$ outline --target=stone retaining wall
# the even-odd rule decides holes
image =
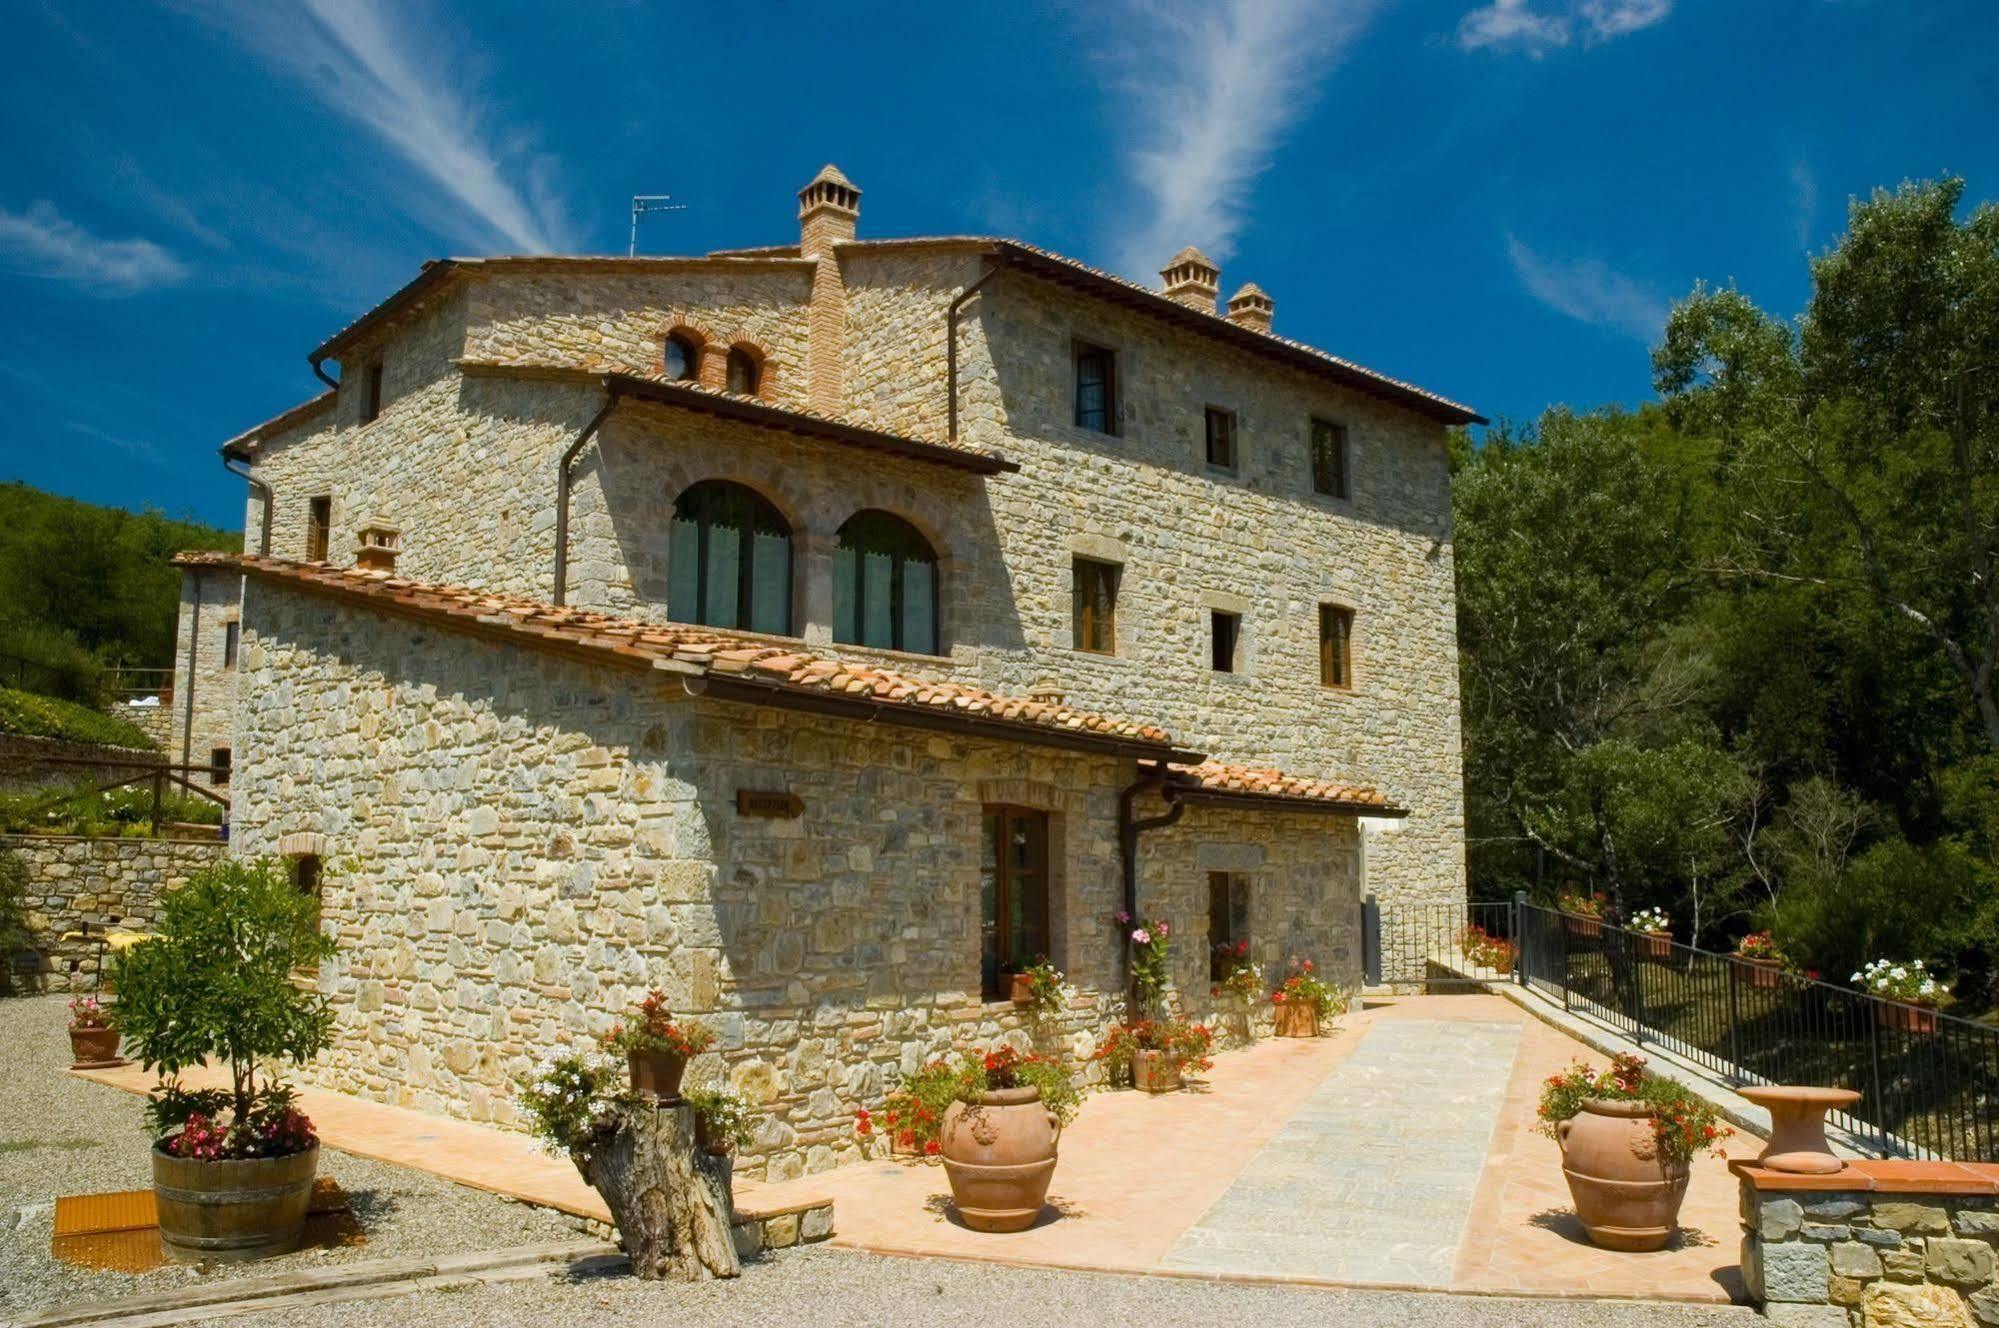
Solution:
[[[38,836],[0,836],[0,850],[16,852],[27,866],[26,910],[31,949],[14,957],[15,971],[30,987],[57,992],[93,990],[102,952],[95,940],[62,941],[63,934],[78,931],[99,934],[109,929],[151,930],[160,891],[221,859],[227,850],[223,843],[159,839]]]
[[[1742,1269],[1751,1297],[1764,1305],[1827,1304],[1843,1307],[1855,1328],[1967,1328],[1999,1324],[1999,1256],[1999,1165],[1886,1161],[1850,1163],[1845,1171],[1829,1176],[1785,1175],[1738,1162],[1732,1168],[1740,1176],[1743,1226]]]
[[[165,759],[156,751],[15,734],[0,734],[0,791],[13,792],[60,786],[91,780],[108,780],[137,772],[122,768],[135,763],[158,763]],[[75,760],[104,764],[70,764]]]

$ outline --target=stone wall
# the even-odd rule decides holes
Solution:
[[[1828,1304],[1844,1307],[1855,1328],[1960,1328],[1999,1324],[1999,1262],[1995,1262],[1995,1244],[1999,1244],[1999,1165],[1888,1161],[1853,1163],[1842,1174],[1813,1177],[1788,1176],[1740,1165],[1743,1225],[1742,1268],[1752,1298],[1767,1305]]]
[[[88,991],[94,986],[102,953],[92,940],[63,941],[64,934],[76,930],[98,935],[111,928],[146,932],[153,925],[160,892],[224,856],[222,843],[156,839],[37,836],[0,836],[0,850],[16,853],[28,869],[26,904],[32,954],[16,971],[46,991]]]
[[[326,860],[323,913],[342,950],[320,973],[338,1014],[338,1045],[312,1071],[322,1084],[421,1109],[517,1124],[510,1090],[540,1053],[599,1034],[650,987],[720,1030],[720,1048],[693,1067],[695,1081],[725,1078],[768,1113],[742,1161],[749,1173],[781,1178],[856,1158],[851,1112],[878,1104],[893,1076],[949,1049],[1011,1040],[1087,1055],[1120,981],[1116,796],[1137,774],[1128,760],[696,699],[650,670],[612,671],[251,581],[234,842],[243,854],[275,853],[305,837]],[[1358,842],[1350,818],[1193,807],[1175,827],[1147,836],[1140,860],[1142,909],[1180,924],[1175,974],[1191,1013],[1207,1012],[1206,871],[1235,869],[1251,877],[1255,952],[1275,973],[1287,954],[1308,954],[1357,982]],[[978,994],[982,808],[1003,801],[1050,813],[1052,958],[1082,990],[1075,1008],[1043,1027]],[[802,799],[799,818],[739,816],[738,790],[784,790]]]
[[[0,791],[14,792],[43,788],[57,788],[86,781],[104,781],[138,773],[127,768],[134,763],[157,764],[164,759],[158,751],[61,740],[29,735],[0,733]],[[78,761],[103,764],[73,764]]]
[[[240,625],[241,575],[226,570],[183,568],[175,646],[172,702],[166,707],[164,751],[171,763],[209,766],[216,750],[233,750],[237,670],[227,662],[227,642],[231,624]]]

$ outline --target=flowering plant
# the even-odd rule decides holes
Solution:
[[[1744,935],[1737,944],[1736,955],[1741,959],[1782,962],[1785,957],[1777,945],[1771,932],[1766,930]]]
[[[1129,913],[1119,912],[1114,918],[1120,929],[1128,929],[1128,939],[1131,949],[1130,972],[1141,1004],[1155,1006],[1162,1002],[1170,986],[1171,923],[1163,917],[1137,923]]]
[[[987,1052],[972,1051],[961,1054],[955,1063],[939,1057],[901,1080],[878,1114],[863,1107],[855,1111],[855,1134],[864,1144],[874,1139],[878,1126],[898,1150],[934,1157],[939,1151],[944,1116],[954,1101],[976,1107],[985,1092],[1029,1086],[1039,1090],[1041,1103],[1065,1123],[1073,1118],[1081,1097],[1066,1069],[1055,1059],[1022,1053],[1007,1043]]]
[[[278,1157],[305,1151],[317,1143],[313,1122],[297,1108],[295,1092],[283,1084],[269,1085],[253,1093],[246,1110],[238,1111],[232,1093],[222,1089],[187,1090],[174,1081],[155,1088],[144,1110],[161,1152],[169,1156],[201,1161]]]
[[[754,1139],[753,1114],[747,1102],[735,1092],[718,1088],[699,1088],[686,1092],[683,1099],[694,1109],[699,1129],[712,1140],[740,1147],[749,1145]]]
[[[1473,966],[1495,969],[1503,972],[1511,969],[1517,959],[1518,948],[1513,942],[1493,934],[1475,923],[1467,927],[1461,938],[1461,946],[1466,958]]]
[[[1115,1084],[1131,1083],[1134,1054],[1139,1051],[1166,1052],[1180,1071],[1205,1071],[1213,1066],[1208,1054],[1213,1044],[1213,1032],[1206,1024],[1190,1023],[1178,1018],[1140,1020],[1109,1025],[1092,1058],[1104,1064],[1110,1081]]]
[[[1587,918],[1600,918],[1607,903],[1607,896],[1602,892],[1594,892],[1586,895],[1576,891],[1564,891],[1558,897],[1557,906],[1560,911]]]
[[[690,1059],[709,1049],[716,1040],[714,1032],[705,1025],[695,1020],[674,1021],[662,991],[654,990],[631,1011],[630,1022],[617,1023],[601,1040],[606,1049],[629,1054],[634,1052],[675,1055]]]
[[[1225,975],[1211,990],[1211,996],[1225,996],[1245,1006],[1256,1000],[1263,990],[1263,979],[1259,968],[1248,959],[1248,941],[1241,941],[1232,946],[1222,946],[1217,949],[1227,952],[1223,957],[1227,964]]]
[[[607,1124],[624,1086],[622,1068],[612,1057],[599,1051],[574,1049],[549,1053],[535,1068],[531,1077],[516,1091],[515,1102],[544,1151],[559,1152],[574,1157],[584,1155]]]
[[[1944,995],[1944,989],[1927,970],[1924,961],[1918,960],[1905,963],[1878,958],[1869,962],[1852,975],[1852,980],[1870,994],[1905,1003],[1932,1007],[1941,1003]]]
[[[1631,929],[1647,933],[1668,933],[1672,925],[1670,915],[1663,909],[1655,907],[1640,911],[1629,918],[1628,924]]]
[[[69,1019],[69,1028],[77,1031],[104,1029],[112,1026],[112,1013],[93,996],[84,996],[68,1001]]]
[[[1320,1020],[1345,1012],[1349,998],[1339,989],[1325,982],[1317,975],[1315,963],[1311,960],[1294,957],[1289,962],[1289,975],[1271,997],[1273,1005],[1282,1006],[1303,1003],[1310,1006]]]
[[[1644,1058],[1628,1054],[1614,1057],[1608,1070],[1598,1074],[1582,1061],[1573,1062],[1568,1069],[1545,1080],[1538,1112],[1540,1132],[1560,1141],[1559,1124],[1581,1113],[1585,1100],[1644,1102],[1650,1109],[1661,1155],[1670,1162],[1685,1164],[1702,1148],[1722,1157],[1722,1142],[1734,1133],[1723,1121],[1716,1107],[1678,1082],[1646,1071]]]
[[[1028,981],[1029,1007],[1036,1015],[1047,1017],[1057,1014],[1068,1006],[1074,997],[1076,991],[1067,982],[1064,974],[1043,957],[1022,971],[1020,975]]]

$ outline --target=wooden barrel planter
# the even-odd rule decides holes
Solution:
[[[1939,1013],[1933,1008],[1888,1001],[1875,1001],[1874,1005],[1875,1023],[1884,1028],[1915,1034],[1934,1034],[1939,1028]]]
[[[1275,1008],[1275,1036],[1283,1038],[1313,1038],[1319,1035],[1317,1012],[1311,1004],[1299,1001],[1278,1004]]]
[[[156,1147],[152,1155],[155,1200],[163,1246],[169,1258],[178,1262],[239,1262],[276,1256],[295,1250],[302,1238],[319,1155],[317,1143],[307,1150],[281,1157],[207,1161],[172,1157]]]
[[[1157,1094],[1178,1091],[1182,1086],[1182,1076],[1179,1064],[1168,1051],[1139,1049],[1133,1052],[1132,1071],[1134,1087],[1144,1092]]]

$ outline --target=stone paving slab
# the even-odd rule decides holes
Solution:
[[[1407,1019],[1371,1026],[1350,1056],[1326,1079],[1269,1143],[1248,1161],[1229,1189],[1167,1253],[1163,1267],[1219,1275],[1246,1274],[1443,1288],[1450,1284],[1471,1205],[1512,1073],[1521,1027],[1514,1022]]]

